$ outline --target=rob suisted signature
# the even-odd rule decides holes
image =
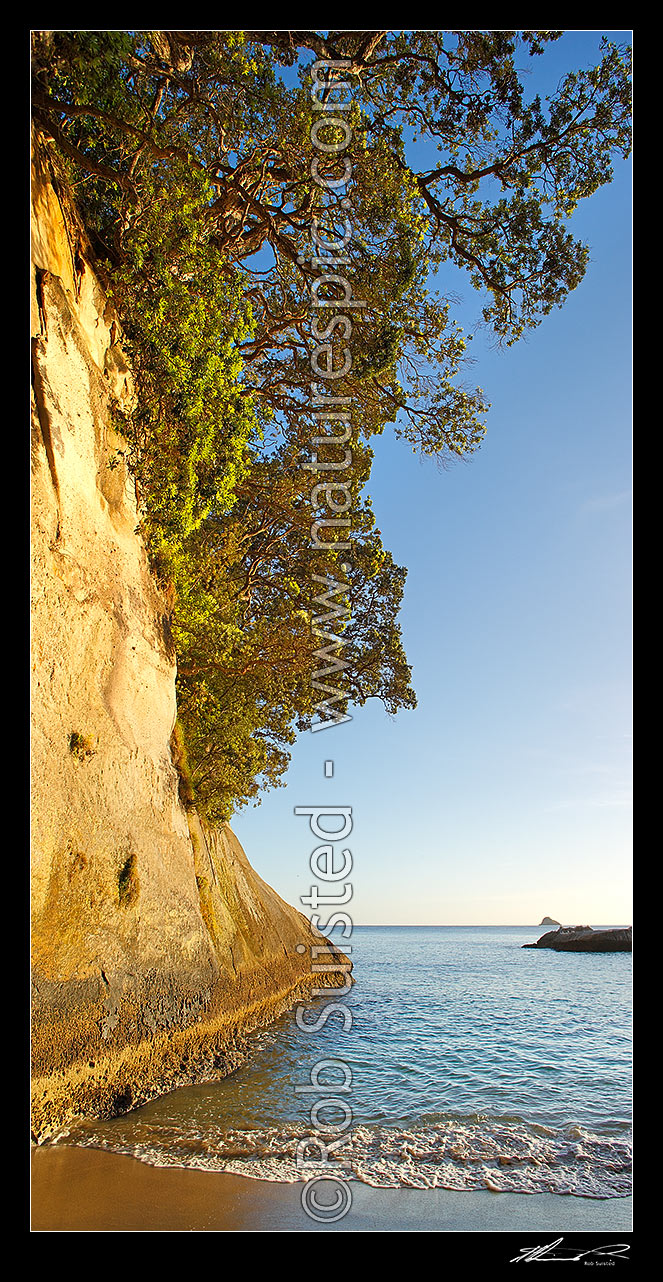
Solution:
[[[608,1243],[581,1251],[571,1246],[563,1247],[564,1238],[560,1237],[549,1244],[539,1246],[523,1248],[520,1253],[509,1262],[526,1262],[541,1261],[545,1262],[560,1261],[578,1261],[591,1257],[601,1257],[624,1258],[630,1249],[627,1243]]]

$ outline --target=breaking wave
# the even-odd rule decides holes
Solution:
[[[557,1131],[516,1118],[499,1119],[476,1116],[469,1118],[437,1118],[406,1129],[357,1125],[349,1132],[337,1158],[347,1169],[347,1175],[373,1187],[438,1188],[458,1191],[488,1189],[496,1192],[551,1193],[597,1198],[621,1197],[631,1193],[631,1154],[630,1133],[625,1125],[615,1124],[611,1133],[597,1134],[576,1125]],[[98,1148],[133,1157],[150,1165],[183,1167],[236,1174],[251,1178],[290,1183],[322,1173],[314,1160],[314,1145],[300,1152],[300,1168],[297,1164],[297,1147],[307,1138],[326,1138],[300,1125],[271,1126],[264,1129],[224,1130],[211,1127],[142,1123],[134,1116],[131,1121],[89,1122],[60,1134],[57,1142]]]

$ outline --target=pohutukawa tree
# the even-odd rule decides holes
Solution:
[[[313,240],[342,244],[343,272],[366,307],[353,313],[352,367],[333,389],[349,399],[356,434],[367,442],[388,426],[415,451],[445,461],[470,453],[482,443],[486,406],[482,392],[463,381],[467,339],[454,317],[452,292],[463,272],[482,296],[481,319],[500,343],[511,344],[563,302],[584,276],[589,252],[567,225],[578,202],[612,179],[612,163],[630,150],[630,53],[604,40],[596,66],[566,74],[548,100],[526,96],[517,66],[541,57],[560,31],[300,31],[162,32],[40,32],[34,36],[33,110],[36,127],[54,144],[82,214],[100,269],[118,302],[139,385],[139,403],[128,431],[155,563],[175,581],[182,708],[190,707],[189,739],[210,797],[223,773],[223,739],[231,733],[217,714],[228,698],[249,710],[244,727],[265,750],[227,774],[220,811],[226,813],[282,771],[295,727],[310,724],[310,581],[314,570],[304,530],[311,511],[300,460],[316,430],[311,395],[311,287],[320,275]],[[368,500],[360,498],[370,470],[371,448],[356,441],[352,473],[357,538],[352,560],[352,611],[344,633],[347,703],[378,696],[391,711],[415,704],[396,620],[405,576],[381,545]],[[322,189],[311,174],[313,106],[310,65],[316,58],[334,62],[316,99],[347,122],[352,180],[345,187]],[[339,174],[339,157],[319,158],[319,173]]]

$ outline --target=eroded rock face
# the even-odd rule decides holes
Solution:
[[[123,439],[112,429],[109,412],[135,395],[122,351],[119,323],[83,254],[65,201],[59,203],[42,150],[36,148],[33,188],[32,649],[32,802],[33,1128],[38,1138],[85,1112],[107,1116],[207,1072],[225,1072],[237,1065],[247,1030],[271,1020],[325,979],[311,973],[310,945],[319,943],[306,918],[287,905],[254,873],[229,828],[210,833],[181,804],[169,744],[176,717],[174,657],[169,647],[168,606],[151,575],[140,536],[135,491],[122,457]],[[344,974],[329,972],[330,984],[344,983]]]
[[[632,928],[595,931],[589,926],[577,926],[575,927],[561,927],[555,931],[548,932],[534,943],[522,945],[526,948],[544,948],[559,951],[588,952],[611,952],[632,951]]]

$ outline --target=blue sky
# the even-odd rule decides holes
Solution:
[[[295,805],[352,805],[354,830],[347,842],[354,854],[352,916],[357,923],[536,924],[545,913],[567,923],[617,924],[631,920],[630,703],[631,203],[630,165],[617,161],[614,182],[579,207],[570,228],[590,245],[591,261],[582,285],[524,341],[505,351],[494,351],[487,336],[477,333],[467,379],[483,388],[491,404],[486,440],[477,455],[445,472],[419,460],[387,434],[375,443],[375,461],[369,489],[384,543],[408,573],[401,624],[419,707],[390,719],[379,705],[354,710],[352,723],[298,738],[285,787],[263,795],[260,807],[239,812],[232,825],[256,870],[288,901],[296,904],[314,881],[307,858],[316,843]],[[551,86],[561,71],[588,63],[599,40],[594,33],[570,33],[546,55]],[[440,281],[462,295],[458,314],[469,325],[478,317],[481,298],[461,275]],[[334,778],[324,779],[324,760],[334,759]]]

